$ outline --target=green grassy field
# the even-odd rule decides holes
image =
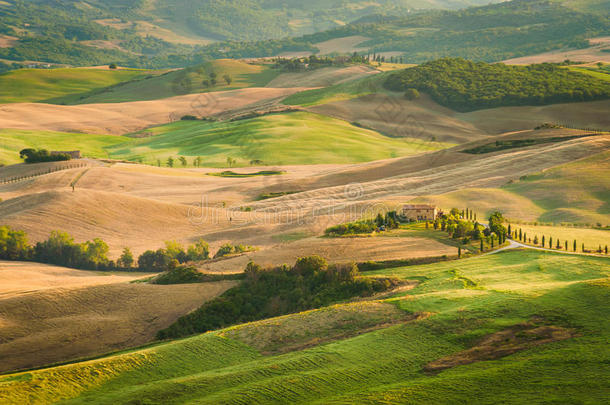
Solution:
[[[54,150],[80,150],[83,156],[98,158],[108,158],[108,154],[105,148],[126,142],[127,138],[121,136],[52,132],[54,131],[39,131],[4,129],[0,129],[0,163],[9,164],[19,163],[23,161],[19,157],[19,151],[25,148],[30,148]]]
[[[93,91],[76,100],[67,101],[80,104],[97,103],[121,102],[159,99],[186,94],[199,93],[213,91],[220,91],[250,87],[263,87],[279,74],[279,71],[273,69],[268,65],[256,65],[237,60],[217,60],[201,65],[181,70],[171,71],[165,74],[140,77],[127,83]],[[217,85],[204,86],[203,81],[208,79],[211,72],[217,73]],[[230,85],[224,80],[224,75],[229,75],[232,80]],[[59,102],[64,100],[55,100]]]
[[[319,89],[308,90],[294,94],[283,100],[284,104],[290,105],[311,106],[346,100],[376,93],[388,92],[383,89],[383,83],[391,72],[387,72],[363,78]]]
[[[244,342],[255,342],[261,348],[281,342],[288,328],[297,331],[300,319],[304,328],[315,323],[316,313],[309,312],[251,324],[239,333],[229,330],[209,333],[85,362],[0,377],[0,400],[6,403],[42,403],[64,399],[68,403],[256,403],[282,402],[331,404],[364,403],[396,404],[401,403],[603,403],[610,388],[610,349],[607,344],[610,334],[608,318],[610,291],[610,268],[608,259],[566,255],[534,251],[509,251],[496,254],[428,265],[380,270],[371,274],[419,281],[419,285],[386,300],[409,314],[426,313],[425,317],[359,335],[281,354],[264,355]],[[575,337],[528,348],[507,356],[458,366],[433,374],[422,371],[428,363],[475,346],[485,336],[525,322],[574,330]],[[323,326],[310,328],[310,334],[321,333],[323,338],[330,332]],[[321,319],[329,313],[320,310]],[[368,322],[357,321],[354,325],[364,325]]]
[[[73,101],[80,94],[114,85],[145,75],[142,70],[111,70],[62,68],[60,69],[26,69],[11,71],[0,75],[0,103],[33,102],[45,102],[60,98],[66,102]]]
[[[237,160],[236,166],[248,166],[252,160],[261,160],[265,165],[335,163],[355,163],[408,155],[442,148],[449,145],[402,138],[389,138],[373,131],[353,126],[347,122],[315,114],[303,112],[279,114],[232,122],[213,123],[197,121],[183,121],[146,130],[154,136],[134,139],[130,142],[109,148],[110,156],[117,159],[136,160],[141,159],[146,163],[155,164],[158,158],[164,163],[169,156],[203,156],[203,167],[226,167],[227,156]],[[192,164],[190,157],[187,163]]]

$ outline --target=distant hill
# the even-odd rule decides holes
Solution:
[[[446,58],[430,62],[389,75],[384,86],[393,91],[404,91],[414,89],[428,93],[439,103],[458,111],[464,112],[487,108],[507,106],[538,105],[584,101],[592,101],[610,98],[610,82],[594,76],[551,64],[540,64],[525,66],[510,66],[502,64],[487,64],[482,62],[476,63],[462,59]]]
[[[165,1],[125,0],[91,0],[86,2],[74,0],[8,0],[0,2],[0,58],[65,63],[77,65],[106,63],[113,61],[138,65],[177,66],[186,64],[178,56],[192,53],[196,48],[216,41],[253,41],[300,36],[343,26],[370,14],[391,15],[406,15],[416,9],[455,9],[477,4],[485,4],[487,0],[380,0],[373,2],[361,0],[317,0],[304,2],[295,0],[284,1],[272,0],[175,0]],[[3,38],[11,41],[3,45]],[[148,61],[155,56],[155,62]]]

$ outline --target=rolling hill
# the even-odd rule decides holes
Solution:
[[[342,26],[363,17],[375,14],[407,15],[412,8],[460,8],[475,4],[485,4],[480,0],[383,0],[372,2],[357,0],[310,1],[305,3],[298,1],[229,0],[221,3],[209,0],[135,1],[118,0],[110,2],[93,0],[85,3],[74,0],[60,0],[26,1],[8,0],[0,3],[0,34],[11,39],[9,46],[0,48],[0,57],[19,61],[28,60],[65,63],[77,65],[119,62],[132,66],[161,67],[185,66],[186,59],[193,63],[203,60],[196,55],[203,45],[216,41],[231,41],[222,46],[241,47],[236,41],[258,41],[304,35]]]
[[[47,102],[52,99],[88,92],[125,82],[135,78],[144,76],[145,72],[134,70],[73,69],[72,69],[22,69],[0,74],[0,104],[20,102]]]
[[[0,377],[3,403],[17,403],[26,400],[38,403],[61,399],[71,403],[97,403],[143,401],[149,403],[168,403],[271,402],[288,399],[293,403],[350,403],[363,401],[378,403],[469,401],[475,388],[478,402],[514,402],[515,398],[537,400],[542,395],[549,400],[602,402],[608,388],[607,380],[598,378],[609,355],[606,343],[609,332],[606,321],[609,293],[607,259],[581,257],[534,251],[513,251],[455,262],[381,270],[369,274],[419,281],[416,287],[379,302],[364,302],[326,308],[253,323],[87,361]]]
[[[44,149],[60,151],[71,150],[80,150],[83,156],[94,158],[107,158],[108,154],[105,148],[112,145],[121,144],[129,139],[120,136],[84,134],[74,133],[66,133],[50,131],[42,131],[20,130],[0,129],[0,163],[7,164],[21,163],[23,161],[19,157],[19,151],[26,148]]]
[[[246,166],[257,160],[269,165],[317,164],[326,163],[354,163],[420,153],[450,146],[446,144],[425,142],[415,139],[399,139],[386,137],[373,131],[357,127],[340,120],[305,112],[296,112],[285,114],[277,114],[231,122],[212,123],[192,122],[181,122],[145,130],[153,136],[135,139],[136,140],[107,149],[112,158],[132,160],[143,159],[146,163],[156,164],[158,158],[164,163],[169,156],[203,157],[203,165],[207,167],[227,167],[227,156],[237,160],[236,165]]]

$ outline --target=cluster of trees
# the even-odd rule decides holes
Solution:
[[[374,220],[361,220],[337,225],[329,227],[325,231],[325,236],[340,236],[364,234],[398,228],[400,223],[400,219],[395,211],[391,211],[383,215],[380,212]]]
[[[508,230],[503,224],[505,220],[502,214],[498,211],[493,212],[488,219],[489,223],[488,228],[478,222],[476,214],[471,209],[467,208],[461,211],[457,208],[452,208],[448,214],[443,214],[433,222],[433,228],[445,231],[454,239],[461,239],[463,244],[469,243],[473,240],[481,240],[481,251],[485,250],[483,242],[485,241],[493,247],[496,239],[500,245],[504,243],[508,234]]]
[[[64,266],[74,268],[92,270],[121,270],[130,271],[135,270],[157,272],[162,272],[188,262],[199,261],[210,259],[210,251],[208,243],[201,239],[186,248],[174,241],[165,242],[165,247],[155,250],[149,250],[140,255],[136,261],[130,249],[126,247],[116,262],[108,258],[109,247],[104,241],[98,238],[82,243],[76,243],[72,237],[65,232],[53,231],[47,240],[31,245],[25,232],[16,230],[6,226],[0,226],[0,259],[9,260],[27,260]],[[235,249],[252,249],[239,244]],[[225,247],[221,247],[220,251],[224,251]]]
[[[274,68],[289,72],[298,72],[308,70],[313,70],[325,67],[338,66],[345,66],[351,64],[355,64],[370,63],[371,59],[371,55],[362,55],[356,52],[355,52],[348,56],[330,56],[320,57],[315,55],[311,55],[306,57],[294,58],[283,58],[279,57],[274,59]]]
[[[172,168],[179,162],[182,167],[188,167],[188,162],[185,156],[180,156],[175,160],[171,155],[166,159],[165,164],[166,166]],[[200,156],[193,158],[192,163],[192,167],[201,167],[203,163],[203,158]],[[160,168],[162,165],[162,161],[158,158],[156,164]],[[140,159],[140,163],[142,163],[142,159]],[[188,118],[185,120],[189,120]]]
[[[427,93],[441,104],[462,112],[504,106],[537,105],[567,102],[589,101],[610,98],[610,82],[595,77],[551,64],[542,64],[522,66],[474,62],[458,58],[444,58],[391,74],[383,85],[390,90],[399,91],[414,89]]]
[[[38,262],[65,266],[75,268],[97,270],[106,270],[115,268],[115,264],[107,259],[108,245],[100,239],[96,239],[82,243],[75,243],[72,237],[65,233],[53,231],[47,240],[30,245],[26,233],[22,231],[18,231],[3,225],[0,229],[0,258],[6,260],[30,260]]]
[[[51,162],[54,161],[66,161],[71,159],[71,156],[69,154],[61,153],[55,153],[51,154],[48,150],[44,149],[39,149],[28,148],[20,150],[20,158],[23,159],[27,163]]]
[[[244,245],[242,244],[234,245],[227,243],[221,246],[214,256],[215,259],[234,254],[237,254],[251,251],[254,249],[250,246]]]
[[[388,289],[396,285],[398,281],[391,279],[377,279],[360,277],[357,266],[353,264],[345,264],[329,265],[326,260],[318,256],[312,256],[298,259],[293,267],[285,265],[278,267],[265,269],[250,261],[245,270],[245,279],[240,285],[229,290],[221,296],[206,303],[195,311],[182,317],[169,327],[159,332],[157,337],[163,339],[180,337],[216,329],[239,323],[247,322],[320,307],[356,296],[368,296]]]

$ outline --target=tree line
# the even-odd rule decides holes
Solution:
[[[21,159],[24,159],[25,163],[36,163],[45,162],[62,161],[66,161],[71,160],[71,155],[64,153],[52,153],[45,149],[24,148],[19,153]]]
[[[521,242],[544,248],[569,251],[577,252],[579,248],[582,253],[588,253],[609,254],[608,244],[602,247],[602,243],[598,245],[597,249],[593,248],[587,249],[584,243],[578,244],[577,239],[569,240],[560,240],[560,238],[554,238],[551,236],[547,237],[543,234],[540,239],[536,234],[533,238],[521,229],[513,229],[509,223],[508,229],[508,233],[512,239]]]
[[[200,239],[186,248],[174,241],[165,241],[165,247],[154,250],[147,250],[136,259],[129,248],[125,247],[119,258],[115,261],[108,258],[109,246],[99,238],[81,243],[75,242],[73,238],[65,232],[53,231],[46,240],[33,244],[29,243],[27,235],[24,231],[16,230],[8,226],[0,226],[0,260],[16,260],[31,261],[86,270],[104,270],[162,272],[189,262],[201,261],[210,259],[210,249],[206,240]],[[224,244],[213,257],[218,258],[251,250],[251,246]]]
[[[326,260],[318,256],[299,258],[293,266],[284,265],[265,269],[251,261],[246,267],[244,281],[239,285],[229,290],[219,297],[208,302],[193,312],[180,318],[174,324],[156,334],[159,339],[175,338],[222,328],[228,326],[321,307],[357,296],[369,296],[375,293],[387,290],[398,284],[398,280],[385,278],[381,279],[361,277],[355,264],[337,264],[329,265]]]

